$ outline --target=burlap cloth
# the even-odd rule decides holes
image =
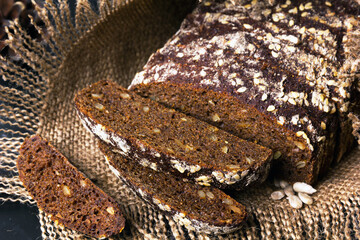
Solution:
[[[104,78],[112,79],[127,87],[136,72],[140,70],[152,52],[163,45],[168,38],[176,31],[185,15],[192,10],[195,1],[189,0],[135,0],[131,1],[101,0],[96,4],[90,4],[85,0],[78,0],[75,12],[65,3],[57,5],[48,0],[43,9],[39,9],[52,34],[45,44],[33,41],[15,24],[9,32],[12,46],[27,65],[25,68],[5,60],[1,60],[1,74],[4,79],[1,83],[0,106],[0,200],[25,202],[35,204],[19,181],[15,164],[19,147],[26,136],[37,133],[48,139],[70,159],[72,163],[82,171],[100,187],[116,199],[121,205],[127,220],[127,226],[122,234],[115,238],[138,239],[265,239],[360,239],[360,150],[356,149],[331,171],[316,187],[318,191],[314,196],[314,204],[298,210],[290,208],[286,200],[275,202],[268,197],[275,188],[267,182],[258,188],[235,194],[236,198],[248,208],[249,218],[241,230],[226,236],[208,236],[188,231],[175,223],[172,219],[150,208],[127,188],[109,170],[96,146],[96,140],[82,126],[75,112],[73,102],[74,93],[89,84]],[[56,225],[41,211],[39,215],[43,239],[83,239],[83,235]]]

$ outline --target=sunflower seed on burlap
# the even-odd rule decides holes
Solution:
[[[312,194],[316,192],[317,190],[315,189],[310,185],[303,182],[297,182],[293,184],[293,187],[294,191],[299,192],[310,194]]]
[[[280,180],[279,184],[281,188],[285,189],[289,184],[288,182],[284,180]]]
[[[290,206],[294,208],[299,209],[302,207],[303,203],[310,205],[313,203],[313,199],[308,195],[315,193],[317,190],[312,187],[311,185],[301,182],[297,182],[292,185],[291,185],[287,182],[283,180],[274,179],[274,184],[276,187],[280,187],[283,189],[275,191],[271,194],[271,199],[276,200],[280,200],[286,195],[289,202]]]
[[[293,187],[290,185],[288,185],[288,186],[284,188],[284,194],[285,192],[286,196],[290,197],[289,196],[295,195],[294,190],[293,192]]]
[[[298,196],[302,202],[308,205],[311,205],[313,203],[313,199],[307,194],[302,192],[300,192],[299,191]]]
[[[289,202],[290,206],[296,209],[300,209],[303,205],[303,203],[298,196],[294,195],[288,197],[287,198]]]
[[[277,191],[273,191],[275,192],[271,193],[271,198],[274,200],[278,200],[282,199],[285,195],[283,190],[279,190]]]

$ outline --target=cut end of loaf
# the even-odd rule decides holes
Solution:
[[[19,150],[20,154],[17,161],[17,167],[19,172],[19,176],[25,187],[36,202],[39,208],[49,215],[53,221],[59,224],[71,229],[93,237],[102,238],[120,233],[124,229],[125,220],[122,215],[119,205],[110,197],[95,185],[72,165],[69,161],[46,140],[39,136],[35,135],[26,139]]]
[[[352,146],[353,138],[349,135],[351,126],[346,115],[358,101],[357,79],[356,75],[359,59],[356,55],[359,49],[357,38],[359,31],[359,5],[354,1],[310,1],[305,3],[296,1],[254,1],[250,3],[239,1],[216,1],[208,0],[201,3],[184,21],[178,32],[160,49],[152,55],[142,71],[137,74],[130,85],[130,89],[190,114],[251,141],[257,142],[274,150],[274,155],[279,157],[274,165],[275,173],[290,181],[305,181],[309,183],[315,182],[318,177],[326,173],[331,163],[340,159]],[[222,97],[218,100],[207,94],[210,90]],[[234,108],[231,103],[237,103],[239,108]],[[189,87],[189,92],[181,90]],[[244,111],[243,117],[238,111]]]
[[[241,138],[269,148],[273,150],[274,166],[274,170],[282,177],[291,181],[305,181],[309,183],[316,180],[313,178],[315,169],[313,158],[311,153],[313,149],[309,149],[309,140],[304,132],[292,132],[285,128],[282,123],[277,121],[275,117],[268,116],[252,106],[242,103],[237,99],[225,93],[221,93],[210,90],[198,88],[191,84],[151,83],[147,84],[138,84],[131,89],[145,97],[152,99],[161,103],[168,107],[173,108],[207,122],[233,134]]]

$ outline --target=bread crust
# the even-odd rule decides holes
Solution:
[[[268,132],[263,145],[281,153],[279,160],[274,162],[275,173],[281,178],[293,181],[315,182],[319,176],[325,174],[332,161],[338,160],[352,147],[354,139],[349,133],[351,128],[347,116],[359,91],[354,89],[357,80],[358,64],[359,60],[350,55],[351,45],[356,45],[352,32],[359,32],[359,5],[353,1],[329,1],[325,4],[321,1],[279,3],[275,2],[273,6],[267,1],[244,5],[242,1],[204,1],[184,21],[178,32],[160,49],[152,55],[142,71],[135,76],[129,88],[143,96],[151,98],[163,104],[213,124],[242,138],[259,143],[263,138],[259,132]],[[249,111],[248,118],[255,118],[262,123],[255,126],[252,133],[242,126],[246,123],[240,111]],[[282,148],[277,148],[278,144],[270,141],[272,135],[271,124],[275,130],[276,138],[286,135],[290,140],[281,142]],[[212,116],[215,112],[222,121],[213,121]],[[300,145],[300,150],[292,149],[291,145]],[[238,109],[229,109],[229,105],[237,105]],[[232,125],[233,122],[241,122],[239,127]],[[300,154],[291,154],[293,150]]]

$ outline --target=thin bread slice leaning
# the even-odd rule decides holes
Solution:
[[[155,171],[149,168],[144,167],[117,153],[117,149],[103,142],[99,142],[99,146],[104,155],[106,160],[114,174],[118,177],[143,199],[156,209],[159,209],[168,215],[172,216],[175,221],[189,229],[201,232],[216,234],[228,233],[240,228],[247,215],[245,207],[217,188],[198,185],[180,178],[173,175]]]
[[[17,160],[17,165],[20,179],[25,187],[36,201],[39,208],[49,215],[50,215],[52,220],[59,224],[71,229],[93,237],[100,238],[108,237],[112,235],[120,233],[124,227],[125,221],[117,202],[101,190],[80,172],[57,150],[46,140],[37,135],[25,139],[19,151],[20,154]]]

